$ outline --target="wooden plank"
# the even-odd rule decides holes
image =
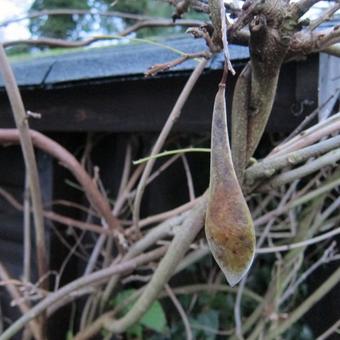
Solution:
[[[156,132],[160,131],[170,112],[175,101],[184,85],[188,75],[186,74],[179,77],[158,78],[129,81],[116,81],[70,84],[64,87],[56,87],[49,89],[22,90],[22,93],[27,110],[42,113],[42,119],[36,120],[31,120],[31,126],[36,129],[44,131],[98,131],[121,132]],[[185,106],[181,117],[174,127],[174,131],[185,132],[204,132],[210,130],[210,122],[213,100],[221,74],[221,71],[209,71],[202,76]],[[291,63],[284,66],[281,74],[278,91],[272,117],[268,127],[269,131],[278,132],[288,132],[304,117],[296,117],[291,105],[296,102],[295,84],[296,64]],[[5,94],[0,93],[0,127],[13,127],[13,122]],[[304,86],[304,90],[309,97],[315,95],[317,83],[307,82]],[[227,99],[230,113],[231,98],[236,77],[230,79],[228,84]],[[312,72],[316,66],[313,62],[306,72]]]

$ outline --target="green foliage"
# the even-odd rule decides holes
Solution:
[[[205,312],[198,315],[196,319],[192,320],[191,324],[197,339],[215,340],[216,336],[214,333],[214,331],[219,329],[219,312],[216,310],[209,310]]]
[[[292,327],[285,333],[284,338],[286,340],[311,340],[315,339],[315,337],[312,332],[310,328],[305,324],[296,323],[293,327]]]
[[[60,15],[56,16],[42,17],[32,19],[30,23],[29,27],[32,33],[37,36],[46,36],[54,38],[68,38],[73,37],[74,33],[80,25],[81,21],[79,17],[68,15]],[[90,8],[86,1],[80,0],[35,0],[31,7],[30,11],[39,11],[49,9],[65,9],[69,8],[84,9],[88,9]]]
[[[96,35],[100,32],[104,34],[115,34],[123,27],[131,25],[135,21],[109,17],[103,17],[96,15],[52,15],[30,19],[29,28],[32,34],[38,37],[43,36],[62,39],[77,39],[85,34],[96,31]],[[130,0],[118,1],[112,9],[110,6],[113,0],[94,0],[90,1],[78,0],[35,0],[31,7],[30,12],[39,11],[50,9],[84,9],[86,10],[95,9],[99,11],[109,11],[111,10],[150,16],[156,16],[171,17],[172,8],[164,2],[160,2],[156,0],[138,0],[140,1]],[[145,28],[141,32],[137,32],[137,37],[142,37],[159,34],[167,31],[167,29],[149,28]],[[173,33],[173,28],[169,30]]]
[[[70,330],[68,330],[66,334],[66,340],[73,340],[74,339],[73,332]]]
[[[142,318],[132,327],[127,330],[127,335],[132,338],[143,339],[143,333],[145,330],[145,328],[159,333],[163,333],[166,331],[167,323],[165,313],[162,306],[159,301],[155,301],[150,307],[144,314]],[[135,289],[128,289],[118,294],[111,302],[112,307],[116,307],[123,304],[124,305],[121,312],[122,314],[126,314],[132,307],[135,301],[131,301],[128,303],[125,301],[130,298],[135,293]]]
[[[137,1],[133,0],[118,0],[114,7],[115,10],[124,12],[140,14],[146,14],[150,8],[150,1],[148,0],[141,0]],[[105,2],[109,4],[113,2],[109,0]]]
[[[164,332],[164,331],[166,327],[166,319],[164,311],[159,301],[155,301],[144,315],[140,321],[141,324],[148,328],[160,333]]]

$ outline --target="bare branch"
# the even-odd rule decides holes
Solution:
[[[298,164],[308,160],[310,158],[318,156],[324,153],[337,148],[340,147],[340,136],[336,136],[324,141],[318,143],[314,145],[308,146],[299,150],[288,153],[284,155],[274,156],[268,159],[267,158],[260,162],[254,165],[247,169],[246,174],[246,180],[248,185],[251,185],[255,180],[265,176],[266,177],[270,177],[274,175],[277,171],[282,169],[285,167]]]
[[[31,210],[30,193],[29,180],[26,172],[25,177],[24,196],[23,213],[23,239],[24,237],[23,246],[23,251],[24,255],[23,264],[23,279],[26,283],[30,282],[31,274],[31,252],[32,248],[31,225]],[[1,186],[0,188],[0,194],[1,192]]]
[[[44,299],[32,308],[9,327],[5,331],[0,337],[1,340],[5,340],[10,339],[26,325],[30,321],[38,316],[53,304],[70,294],[74,291],[86,286],[105,280],[113,275],[133,270],[143,264],[157,259],[164,254],[166,248],[162,247],[132,259],[95,272],[77,279],[62,287],[58,290],[50,294]]]
[[[280,246],[264,248],[260,248],[256,250],[257,255],[258,254],[264,254],[278,252],[290,251],[288,250],[304,247],[318,243],[328,239],[330,239],[334,236],[340,234],[340,228],[336,228],[328,232],[310,239],[303,241],[295,243]]]
[[[116,333],[121,333],[137,321],[149,307],[157,296],[165,284],[170,278],[178,265],[179,262],[189,247],[191,243],[203,226],[206,203],[206,199],[201,199],[192,212],[186,219],[183,226],[178,230],[166,254],[161,261],[151,280],[140,297],[130,311],[122,318],[118,320],[104,320],[105,326],[109,331]],[[86,338],[85,336],[75,338],[78,340]],[[89,334],[86,334],[88,338]]]
[[[300,0],[300,1],[292,3],[290,8],[291,14],[293,17],[297,19],[304,15],[312,6],[321,1],[319,0]]]
[[[325,340],[329,338],[329,336],[336,332],[340,327],[340,320],[338,320],[328,329],[315,340]]]
[[[336,44],[335,44],[326,48],[323,50],[322,51],[322,52],[327,53],[329,54],[337,57],[340,58],[340,44],[338,43]]]
[[[319,52],[330,47],[331,46],[340,42],[340,24],[329,29],[326,29],[319,31],[308,32],[302,31],[297,32],[293,37],[290,44],[286,59],[290,60],[302,55],[307,55],[312,53]]]
[[[111,35],[99,35],[86,38],[82,40],[75,41],[60,39],[43,37],[35,39],[23,39],[19,40],[5,41],[3,44],[4,47],[10,47],[22,44],[28,45],[39,46],[54,46],[68,48],[82,47],[87,46],[93,43],[98,41],[109,40],[115,40],[120,38],[125,37],[132,33],[144,28],[149,27],[176,27],[174,26],[192,27],[201,26],[202,22],[195,20],[179,20],[175,22],[169,19],[156,19],[152,19],[144,20],[139,21],[133,25],[115,34]]]
[[[337,166],[337,162],[339,161],[340,157],[340,148],[336,149],[338,150],[333,150],[322,156],[316,159],[306,163],[305,165],[281,174],[274,178],[267,184],[263,187],[268,189],[274,187],[278,187],[311,174],[327,166]]]
[[[29,131],[29,127],[23,102],[12,70],[3,47],[0,43],[0,71],[3,77],[7,94],[9,99],[17,128],[17,139],[20,143],[23,154],[27,176],[29,182],[35,226],[36,250],[37,254],[38,270],[39,276],[42,277],[47,273],[48,267],[48,258],[46,250],[46,242],[44,226],[42,197],[40,187],[38,170],[31,137]],[[48,287],[48,281],[43,281],[43,287]]]
[[[184,309],[180,302],[177,298],[173,291],[167,283],[165,286],[165,290],[175,306],[178,312],[179,313],[184,325],[186,333],[186,339],[188,340],[192,340],[193,338],[192,329],[191,331],[190,323]]]
[[[212,55],[209,51],[201,51],[203,52],[199,52],[190,54],[185,54],[178,58],[174,60],[165,63],[153,65],[150,69],[145,72],[145,77],[155,76],[157,73],[167,71],[171,68],[177,66],[190,59],[199,58],[201,58],[210,59]]]
[[[55,213],[51,211],[44,211],[43,213],[45,218],[49,219],[56,222],[69,226],[77,227],[83,230],[91,231],[99,234],[112,235],[112,231],[104,229],[99,225],[94,224],[86,222],[82,222],[69,217],[63,216],[59,214]],[[9,193],[0,187],[0,195],[16,209],[21,211],[24,209],[22,205]]]
[[[190,94],[199,77],[203,71],[208,61],[204,58],[196,67],[186,84],[177,100],[175,105],[172,110],[151,152],[151,156],[153,156],[158,153],[159,153],[164,143],[174,124],[180,116],[183,106]],[[140,206],[147,180],[152,170],[155,160],[151,158],[147,163],[144,170],[140,181],[138,185],[136,196],[134,204],[133,219],[134,225],[137,231],[139,227],[138,227],[140,215]]]
[[[118,220],[112,215],[111,210],[106,200],[102,195],[90,177],[72,154],[70,153],[60,145],[37,131],[30,130],[29,134],[33,144],[40,149],[45,151],[53,157],[57,159],[67,168],[72,172],[84,189],[90,202],[91,202],[96,209],[105,219],[112,231],[117,231],[121,228]],[[17,144],[19,140],[19,132],[15,129],[0,129],[0,143],[12,143]]]
[[[183,165],[187,180],[188,191],[189,195],[189,199],[190,201],[194,201],[195,199],[195,192],[193,180],[188,161],[185,155],[181,155],[181,157]]]
[[[152,17],[135,14],[113,11],[102,12],[98,11],[81,9],[63,9],[59,8],[57,9],[49,9],[38,11],[31,12],[23,16],[9,19],[4,21],[0,23],[0,27],[9,25],[9,24],[29,19],[32,19],[44,16],[75,15],[88,15],[110,17],[117,17],[126,19],[137,20],[149,20],[154,18]]]
[[[293,138],[288,141],[281,144],[274,148],[268,157],[278,156],[279,155],[297,150],[312,144],[321,139],[339,131],[340,131],[340,112],[322,121],[308,129],[303,131]]]
[[[268,334],[268,340],[276,339],[278,334],[282,334],[286,330],[306,313],[317,302],[324,296],[339,282],[340,278],[340,268],[338,268],[326,281],[307,298],[302,302],[300,306],[296,308],[293,312],[290,313],[288,318],[284,321],[277,327],[273,328],[270,334]]]
[[[340,9],[340,3],[338,2],[336,3],[325,11],[318,18],[314,20],[310,23],[309,28],[310,30],[314,30],[316,28],[324,22],[330,20],[332,17],[336,12],[336,11]]]
[[[28,313],[30,309],[25,302],[24,302],[20,293],[15,285],[10,282],[12,281],[10,277],[10,276],[5,268],[1,262],[0,263],[0,277],[1,285],[4,285],[5,287],[8,291],[14,301],[16,301],[19,308],[22,314]],[[31,329],[35,339],[39,340],[43,340],[43,337],[41,331],[41,324],[40,326],[37,320],[33,320],[28,324]]]

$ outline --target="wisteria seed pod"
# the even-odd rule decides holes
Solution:
[[[210,181],[207,212],[206,217],[205,230],[209,247],[217,263],[223,272],[229,284],[233,286],[239,282],[249,269],[253,260],[255,251],[255,233],[252,218],[235,173],[232,161],[228,137],[226,113],[225,94],[225,86],[220,84],[218,91],[215,98],[212,122],[211,143]]]

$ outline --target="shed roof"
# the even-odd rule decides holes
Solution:
[[[19,86],[47,86],[60,83],[79,81],[84,81],[93,79],[114,78],[120,79],[130,77],[143,77],[146,70],[151,66],[157,63],[163,63],[177,58],[179,54],[176,50],[187,53],[199,52],[206,49],[205,43],[200,39],[194,39],[187,37],[162,39],[158,41],[123,44],[101,48],[91,48],[37,58],[30,58],[26,60],[16,61],[12,63],[15,75]],[[249,52],[247,47],[234,45],[230,45],[231,59],[235,61],[249,58]],[[195,67],[196,61],[190,60],[172,69],[171,74],[182,71],[190,71]],[[223,61],[223,57],[221,54],[214,57],[209,63],[207,69],[218,69],[222,67]],[[0,76],[0,87],[5,86]]]

